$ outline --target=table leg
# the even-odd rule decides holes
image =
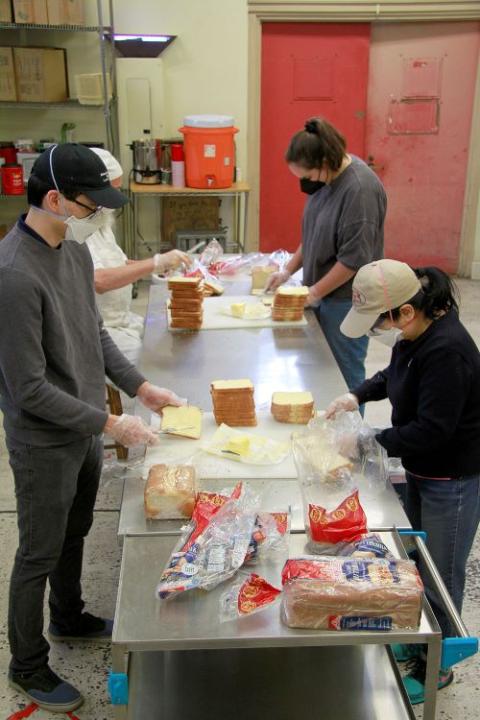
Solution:
[[[249,193],[248,191],[243,194],[244,209],[243,218],[244,225],[243,228],[243,241],[242,252],[245,252],[247,242],[248,222],[248,211]]]
[[[128,676],[129,654],[123,645],[116,645],[115,643],[112,647],[112,674],[122,675],[123,673],[126,677],[127,687],[128,687]],[[115,720],[127,720],[128,712],[128,689],[127,690],[127,704],[113,704],[113,708]]]
[[[438,687],[438,676],[440,667],[441,649],[441,636],[432,639],[427,646],[427,661],[425,683],[425,696],[423,712],[423,720],[435,720],[436,703]]]

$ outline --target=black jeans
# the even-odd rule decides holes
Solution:
[[[47,577],[50,585],[49,601],[51,621],[66,629],[74,627],[83,609],[81,578],[84,539],[93,523],[93,511],[101,472],[103,453],[103,439],[93,436],[80,441],[61,446],[44,448],[19,444],[7,438],[10,464],[14,475],[19,531],[19,542],[12,573],[10,586],[8,628],[12,658],[9,669],[14,672],[31,672],[48,663],[49,645],[43,635],[44,618],[42,614]]]

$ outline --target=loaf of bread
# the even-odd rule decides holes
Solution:
[[[145,516],[150,519],[190,519],[195,505],[195,470],[193,466],[187,465],[176,465],[156,464],[150,468],[144,491],[144,500]]]
[[[272,415],[278,422],[300,424],[308,424],[314,413],[314,402],[313,397],[310,392],[274,392],[272,396],[271,409]]]
[[[283,590],[282,609],[283,620],[289,627],[328,630],[385,630],[417,629],[419,625],[423,592],[423,585],[414,562],[406,560],[378,559],[361,559],[350,557],[323,557],[313,558],[308,556],[287,560],[282,573]]]

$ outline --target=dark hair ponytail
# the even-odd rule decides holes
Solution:
[[[410,304],[416,309],[422,311],[425,316],[430,319],[435,320],[443,314],[452,310],[458,313],[459,308],[458,303],[459,296],[458,289],[452,279],[443,271],[436,267],[413,268],[413,270],[420,281],[422,288],[414,297],[402,304]],[[397,320],[400,315],[400,307],[391,310],[393,319]],[[389,312],[382,313],[381,317],[389,318]]]
[[[451,278],[443,271],[436,267],[413,268],[422,285],[422,300],[420,308],[428,318],[434,319],[443,313],[452,310],[458,313],[459,308],[458,303],[459,295],[457,287]]]
[[[291,140],[285,155],[286,162],[296,164],[307,169],[320,168],[325,162],[331,170],[335,171],[340,168],[346,151],[346,141],[342,134],[324,118],[314,117],[305,122],[304,130],[297,132]]]

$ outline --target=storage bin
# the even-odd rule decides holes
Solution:
[[[234,136],[239,130],[233,126],[234,121],[233,117],[220,115],[192,115],[184,118],[184,126],[178,130],[184,134],[186,185],[190,187],[206,189],[211,188],[228,188],[233,184],[235,152]]]

